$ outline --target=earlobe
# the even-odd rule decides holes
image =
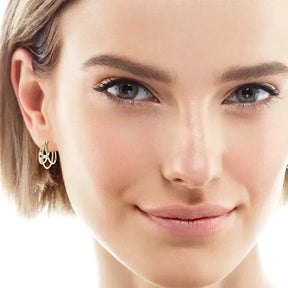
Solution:
[[[32,64],[32,59],[31,55],[29,51],[23,48],[17,48],[14,52],[11,58],[11,72],[10,77],[11,81],[25,124],[31,135],[35,143],[42,143],[44,139],[49,139],[46,120],[43,114],[43,110],[44,94],[41,88],[38,77],[33,69]]]

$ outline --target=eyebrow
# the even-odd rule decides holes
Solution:
[[[177,79],[176,73],[169,72],[161,69],[157,67],[143,64],[128,58],[121,56],[106,54],[101,54],[103,55],[94,56],[88,59],[81,65],[81,69],[85,70],[90,67],[99,66],[108,66],[116,68],[130,73],[141,77],[153,79],[171,85],[176,83]],[[281,62],[277,61],[271,61],[249,66],[233,66],[221,73],[216,77],[215,85],[225,82],[240,80],[247,80],[252,78],[256,78],[265,76],[283,74],[288,73],[288,66]]]
[[[103,66],[108,66],[123,70],[141,77],[150,78],[162,82],[169,84],[176,84],[176,76],[168,72],[156,67],[148,65],[145,65],[122,56],[110,55],[105,54],[103,55],[95,56],[88,59],[82,64],[81,68],[85,70],[87,68],[98,65]]]
[[[264,77],[264,76],[284,74],[288,73],[288,65],[287,67],[284,63],[277,61],[273,61],[271,62],[267,62],[249,66],[232,66],[229,70],[225,71],[216,79],[215,84],[219,84],[223,82],[226,82],[235,80],[247,80],[253,78]]]

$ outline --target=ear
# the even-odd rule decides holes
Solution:
[[[30,52],[23,48],[17,48],[14,52],[11,58],[11,71],[10,78],[25,124],[33,140],[39,148],[45,140],[49,140],[49,151],[56,151],[57,148],[53,140],[52,128],[48,121],[47,109],[47,105],[49,101],[48,95],[45,94],[41,86],[40,78],[36,74],[32,66],[32,58]]]

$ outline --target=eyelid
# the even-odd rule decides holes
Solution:
[[[248,82],[239,84],[235,87],[231,88],[228,92],[225,93],[225,98],[229,97],[231,94],[236,92],[241,89],[240,88],[248,86],[259,85],[260,87],[258,88],[262,89],[261,85],[273,91],[278,94],[280,93],[276,86],[273,85],[269,83],[264,82],[260,82],[254,81],[256,82]],[[119,80],[119,81],[123,80],[125,81],[126,80],[130,82],[144,86],[144,88],[146,87],[150,92],[154,96],[159,98],[159,96],[156,90],[148,84],[143,82],[140,80],[127,77],[118,77],[114,76],[116,77],[110,77],[105,80],[101,81],[101,83],[99,84],[109,82],[109,80]],[[99,85],[95,86],[98,87],[99,87]]]
[[[255,81],[255,82],[242,83],[231,89],[226,93],[225,98],[225,99],[230,96],[242,89],[240,88],[247,87],[253,87],[258,86],[259,89],[263,89],[263,87],[267,87],[266,88],[271,90],[272,93],[272,90],[275,94],[279,94],[280,93],[276,86],[273,85],[265,82],[259,82]]]
[[[251,82],[243,84],[242,84],[233,89],[233,92],[229,92],[228,97],[225,96],[224,102],[227,106],[228,110],[235,111],[245,112],[245,111],[249,112],[250,111],[262,111],[267,108],[274,103],[276,103],[282,99],[283,99],[281,95],[279,90],[273,85],[267,83],[259,82]],[[259,89],[264,91],[269,94],[270,97],[265,98],[264,100],[248,102],[232,101],[230,102],[226,100],[230,98],[237,94],[237,92],[242,90],[242,89],[247,87],[251,87],[255,89]]]
[[[236,101],[232,101],[230,102],[226,100],[235,95],[238,91],[247,87],[251,87],[255,89],[259,89],[265,91],[274,97],[280,98],[279,94],[280,94],[279,90],[273,85],[271,84],[260,82],[250,82],[248,83],[242,83],[238,85],[226,93],[224,100],[222,103],[238,107],[241,109],[245,109],[245,105],[248,109],[254,108],[252,109],[257,109],[271,101],[269,100],[246,102]],[[158,94],[150,91],[156,91],[145,83],[141,81],[129,78],[130,77],[110,77],[94,87],[94,90],[102,92],[113,86],[126,81],[140,86],[150,94],[152,99],[156,100],[156,102],[161,103],[160,98],[156,95]],[[131,106],[143,105],[147,106],[145,102],[154,102],[150,100],[144,100],[122,99],[115,96],[109,96],[105,95],[111,100],[120,104]],[[101,91],[101,87],[104,89]],[[111,86],[108,84],[111,83]]]
[[[158,97],[158,94],[156,90],[148,84],[143,82],[140,80],[127,77],[120,77],[114,76],[116,77],[111,77],[104,79],[106,80],[101,81],[100,86],[102,82],[103,83],[109,82],[109,80],[111,80],[115,81],[115,80],[119,81],[124,80],[122,81],[133,82],[135,84],[142,86],[148,90],[153,96]],[[97,88],[99,88],[99,85],[98,85],[94,87]]]

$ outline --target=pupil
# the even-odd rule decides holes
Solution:
[[[253,89],[252,89],[249,87],[246,88],[241,90],[243,91],[241,94],[241,96],[245,99],[252,99],[253,101],[253,96],[255,96],[255,93],[253,93]]]
[[[125,92],[124,93],[127,91],[130,91],[127,93],[130,93],[132,89],[131,88],[131,84],[126,84],[122,86],[125,88],[121,89]]]
[[[128,94],[129,95],[133,98],[135,93],[137,94],[138,89],[136,88],[133,89],[133,84],[122,84],[124,85],[120,85],[120,94],[124,94],[124,95]]]

